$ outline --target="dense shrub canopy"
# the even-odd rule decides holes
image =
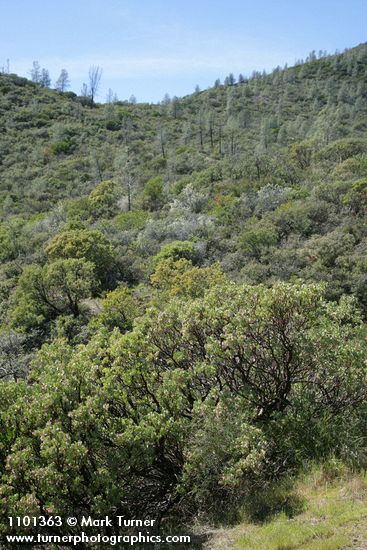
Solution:
[[[206,91],[152,105],[114,100],[104,105],[71,93],[61,93],[9,74],[0,74],[0,331],[0,532],[8,530],[7,517],[43,514],[146,517],[181,523],[200,517],[215,519],[215,510],[239,509],[256,492],[302,468],[306,462],[332,456],[365,469],[367,265],[367,146],[367,46],[363,44],[341,54],[312,56],[304,63],[235,82],[233,75]]]
[[[365,378],[365,329],[352,303],[330,304],[323,299],[321,289],[315,285],[279,284],[272,288],[227,284],[214,287],[195,299],[172,298],[163,309],[152,307],[137,321],[133,330],[124,336],[118,331],[96,334],[89,342],[74,349],[63,340],[56,340],[38,353],[30,377],[32,386],[3,384],[1,417],[4,428],[4,476],[1,488],[3,516],[15,513],[38,514],[44,509],[56,509],[61,513],[107,514],[113,508],[118,513],[159,517],[170,510],[203,508],[214,498],[229,498],[233,491],[243,492],[256,477],[264,475],[274,461],[294,462],[284,449],[311,413],[315,425],[313,435],[322,443],[318,425],[325,417],[349,420],[363,401]],[[284,440],[280,445],[274,439],[274,430],[281,429]],[[8,396],[11,388],[15,395],[9,405]]]

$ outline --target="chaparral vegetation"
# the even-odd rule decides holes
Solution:
[[[324,534],[301,523],[308,519],[301,498],[292,497],[292,481],[321,464],[332,464],[357,476],[366,468],[367,286],[367,45],[332,55],[311,53],[304,62],[247,78],[230,76],[210,89],[181,98],[167,96],[159,105],[111,100],[98,105],[91,91],[82,97],[67,91],[68,73],[51,90],[49,79],[30,80],[3,72],[0,81],[0,534],[9,533],[8,516],[120,516],[155,519],[162,530],[181,526],[233,524],[244,519],[261,522],[275,514],[283,513],[272,523],[238,533],[243,548],[262,548],[280,531],[278,548],[299,548]],[[284,546],[289,527],[286,517],[301,513],[299,521],[306,537]],[[349,543],[343,530],[334,547]],[[66,526],[53,529],[55,533],[67,532]]]

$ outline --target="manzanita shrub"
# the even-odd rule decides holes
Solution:
[[[148,308],[127,332],[104,327],[85,344],[73,347],[63,338],[44,345],[38,353],[27,381],[8,381],[1,384],[0,494],[2,530],[6,530],[8,515],[40,514],[148,517],[187,520],[197,513],[209,515],[220,505],[243,501],[253,490],[301,466],[304,460],[335,454],[345,454],[349,444],[355,455],[363,410],[366,376],[366,349],[365,328],[352,300],[344,299],[338,304],[324,301],[322,285],[300,283],[250,286],[224,282],[192,298],[176,295]]]

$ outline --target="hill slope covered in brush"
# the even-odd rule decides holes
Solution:
[[[367,115],[366,46],[362,45],[343,54],[310,61],[287,70],[276,70],[269,76],[257,75],[241,84],[222,86],[160,105],[106,104],[92,108],[80,98],[41,88],[21,78],[4,75],[0,77],[1,118],[0,169],[2,260],[18,266],[40,261],[46,243],[67,227],[86,227],[100,230],[111,243],[119,263],[119,281],[134,282],[146,281],[151,271],[149,261],[165,243],[177,240],[194,242],[200,265],[220,261],[225,271],[244,281],[258,282],[290,278],[293,274],[309,280],[329,280],[331,296],[338,297],[342,293],[355,293],[363,303],[364,288],[361,273],[365,259],[365,236],[360,221],[364,214]]]
[[[251,492],[301,468],[305,461],[322,460],[333,455],[360,468],[364,463],[366,314],[367,310],[367,45],[362,45],[343,53],[317,59],[313,53],[305,63],[193,94],[154,105],[120,102],[93,104],[87,98],[44,88],[15,75],[0,74],[0,344],[1,390],[0,495],[6,532],[6,517],[14,513],[107,514],[145,515],[189,522],[199,513],[215,521],[219,504],[231,503],[234,517]]]

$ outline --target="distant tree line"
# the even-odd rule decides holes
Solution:
[[[88,98],[93,106],[95,98],[99,91],[102,74],[102,67],[93,65],[89,68],[88,75],[88,84],[84,83],[81,90],[81,96]],[[30,71],[31,81],[43,88],[51,88],[51,80],[49,70],[43,67],[42,69],[38,61],[34,61]],[[59,76],[56,81],[54,86],[56,90],[63,93],[70,88],[70,81],[68,71],[64,67],[61,71]],[[3,67],[5,73],[10,71],[7,71]],[[112,92],[110,89],[111,96],[112,98]]]

